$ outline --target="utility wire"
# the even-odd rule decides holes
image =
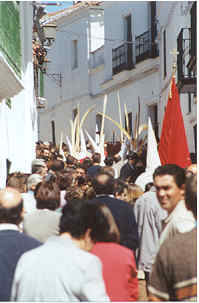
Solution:
[[[124,40],[120,39],[104,38],[103,37],[91,36],[90,39],[94,39],[106,41],[111,42],[120,42],[133,45],[137,45],[137,43],[133,41]],[[60,31],[58,32],[62,32],[75,35],[76,36],[80,37],[84,36],[84,37],[88,35],[86,34],[81,34],[74,32],[70,30],[66,30],[68,31]],[[143,39],[143,43],[144,43],[146,39],[143,38],[145,37],[139,39]],[[142,34],[138,36],[135,38],[142,36]],[[151,43],[152,45],[157,43]],[[147,36],[146,38],[148,38]],[[150,29],[149,30],[150,32]]]

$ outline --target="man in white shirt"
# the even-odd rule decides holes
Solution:
[[[166,164],[168,165],[161,166],[156,169],[153,175],[154,183],[156,190],[157,197],[162,208],[168,212],[168,217],[164,220],[162,233],[161,233],[159,245],[161,245],[166,239],[171,238],[178,233],[182,233],[187,232],[191,230],[195,227],[195,219],[191,211],[187,210],[184,199],[185,189],[185,182],[186,178],[184,169],[174,164]]]

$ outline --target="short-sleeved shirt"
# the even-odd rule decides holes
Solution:
[[[192,231],[186,233],[178,234],[171,239],[167,239],[161,246],[152,270],[148,287],[149,293],[161,299],[168,301],[196,301],[197,291],[197,231],[195,227]]]

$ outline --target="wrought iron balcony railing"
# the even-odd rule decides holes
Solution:
[[[129,70],[133,68],[133,64],[132,47],[132,43],[125,43],[112,50],[112,64],[113,74],[116,74],[124,70]]]
[[[196,48],[194,53],[193,43],[191,38],[193,37],[192,32],[193,28],[182,28],[178,37],[177,41],[178,53],[179,51],[177,62],[177,64],[178,86],[181,93],[195,93],[196,91],[196,69],[193,68],[193,65],[190,69],[190,63],[192,60],[195,52],[195,61],[196,59]]]
[[[20,19],[19,10],[16,3],[13,1],[0,1],[0,49],[3,53],[7,61],[17,74],[20,78],[21,72],[21,51],[20,28]]]
[[[136,63],[137,63],[146,59],[150,58],[154,58],[158,56],[159,54],[157,43],[153,42],[151,39],[151,30],[147,31],[138,36],[137,35],[135,40],[136,58]]]

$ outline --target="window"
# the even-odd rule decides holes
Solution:
[[[124,40],[129,42],[127,44],[126,42],[127,55],[126,53],[127,59],[127,67],[128,69],[132,69],[133,65],[133,56],[132,41],[132,19],[131,15],[129,15],[124,18]]]
[[[164,30],[163,33],[163,46],[164,60],[164,66],[163,64],[164,68],[164,79],[167,75],[167,71],[166,67],[167,63],[166,56],[166,30]]]
[[[52,135],[52,141],[54,146],[56,146],[56,142],[55,131],[55,121],[53,120],[51,121]]]
[[[42,72],[41,71],[40,69],[40,97],[44,97],[44,76]]]
[[[78,67],[78,41],[76,40],[72,40],[72,69],[74,69]]]
[[[192,102],[191,93],[188,93],[188,113],[191,113],[191,108]]]
[[[157,104],[153,104],[153,105],[148,106],[148,114],[151,119],[152,126],[156,137],[157,142],[159,142],[158,129],[158,108]]]

